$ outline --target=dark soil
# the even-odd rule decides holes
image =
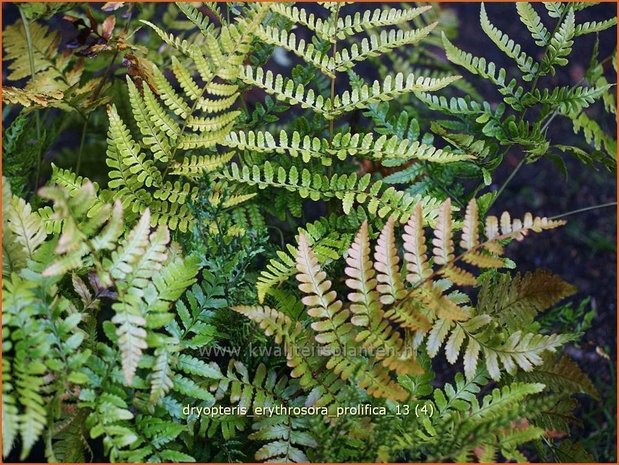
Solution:
[[[602,403],[587,403],[587,413],[595,412],[590,422],[584,421],[581,437],[609,435],[607,452],[600,451],[595,460],[615,462],[615,427],[616,386],[612,367],[616,367],[617,327],[617,209],[613,206],[579,213],[565,217],[568,223],[565,227],[527,239],[525,244],[513,244],[508,253],[522,271],[532,270],[540,267],[549,269],[577,287],[579,292],[572,300],[576,302],[591,296],[590,306],[598,313],[581,343],[568,349],[570,354],[590,376],[602,392]],[[521,168],[493,207],[494,214],[506,210],[518,216],[526,211],[551,217],[575,210],[617,201],[616,173],[602,168],[596,170],[583,166],[577,159],[565,157],[567,176],[547,158]],[[507,68],[514,66],[484,35],[479,24],[479,6],[470,4],[451,4],[445,7],[452,8],[460,19],[460,33],[456,43],[463,49],[475,55],[484,56]],[[540,50],[527,35],[527,31],[517,18],[513,4],[486,4],[488,15],[494,24],[523,46],[527,52],[539,59]],[[570,56],[570,66],[558,71],[556,77],[549,79],[553,84],[564,85],[580,80],[590,60],[595,37],[593,35],[579,42]],[[567,144],[574,138],[571,121],[556,118],[550,135],[553,143]],[[616,4],[605,4],[578,13],[579,22],[597,20],[616,14]],[[509,153],[494,177],[497,186],[504,182],[522,159],[521,153]],[[616,29],[600,33],[600,56],[607,57],[616,49]],[[615,121],[600,121],[616,131]],[[496,91],[489,85],[485,97],[495,95]],[[610,362],[604,356],[605,351],[610,356]]]

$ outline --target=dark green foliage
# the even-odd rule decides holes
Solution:
[[[611,394],[595,385],[563,346],[584,347],[595,316],[594,300],[564,301],[578,290],[548,270],[525,271],[507,257],[518,242],[564,223],[559,217],[493,215],[493,206],[512,177],[496,188],[508,154],[521,157],[520,166],[547,157],[561,167],[566,154],[589,166],[616,170],[615,84],[598,38],[578,80],[565,76],[579,42],[615,26],[615,18],[584,22],[584,3],[519,4],[509,10],[522,32],[511,39],[493,24],[496,9],[480,5],[480,28],[487,43],[511,63],[506,69],[460,49],[458,16],[437,4],[392,6],[343,3],[225,3],[121,4],[21,4],[11,7],[20,19],[4,26],[5,61],[3,156],[3,457],[8,460],[159,462],[311,461],[354,462],[590,460],[597,439],[581,434],[597,418],[615,415],[599,405]],[[556,137],[562,119],[574,129],[574,137]],[[56,24],[60,22],[74,33],[69,44]],[[599,411],[582,416],[583,406],[595,405]],[[594,458],[611,459],[609,445]]]

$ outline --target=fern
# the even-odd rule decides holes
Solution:
[[[35,253],[47,237],[41,217],[35,212],[33,212],[31,206],[21,198],[11,195],[10,186],[7,180],[3,176],[3,223],[5,222],[3,230],[3,276],[9,276],[25,267],[27,261],[33,258]]]
[[[496,315],[501,323],[515,330],[527,328],[539,313],[548,309],[563,299],[575,293],[575,288],[567,283],[557,276],[544,270],[537,270],[532,273],[528,273],[523,276],[517,274],[513,278],[508,274],[499,274],[484,281],[479,294],[478,307],[481,312],[491,315]]]
[[[482,29],[488,36],[498,47],[501,51],[514,60],[523,74],[523,80],[528,81],[532,80],[535,76],[539,69],[539,64],[537,63],[520,48],[522,47],[516,43],[490,23],[483,4],[482,3],[480,16]]]
[[[554,75],[555,65],[564,66],[569,62],[565,57],[571,53],[575,31],[575,18],[573,9],[568,9],[564,19],[556,33],[551,37],[546,55],[542,61],[542,65],[544,69],[549,71]]]
[[[36,22],[25,24],[20,21],[7,27],[3,32],[5,38],[4,47],[5,52],[4,59],[12,62],[7,66],[10,72],[6,78],[10,81],[18,81],[29,78],[23,87],[4,86],[3,102],[24,106],[29,109],[52,107],[65,111],[88,112],[107,102],[103,87],[96,94],[94,90],[100,86],[106,86],[100,77],[90,80],[83,79],[84,65],[82,61],[71,63],[70,57],[62,56],[58,50],[61,39],[61,35]],[[25,35],[25,28],[28,29],[29,41]],[[32,46],[27,47],[30,40]],[[30,62],[32,57],[32,69]]]
[[[215,462],[244,460],[302,462],[488,462],[585,458],[586,450],[575,441],[597,412],[578,422],[583,393],[598,401],[604,395],[561,347],[581,337],[595,312],[561,303],[577,289],[543,269],[523,273],[504,252],[533,233],[557,228],[565,222],[530,215],[489,214],[496,200],[510,191],[494,177],[506,156],[514,154],[524,157],[516,169],[545,155],[560,163],[564,153],[614,168],[616,143],[605,119],[615,116],[615,87],[597,38],[581,82],[553,85],[551,76],[565,71],[584,35],[602,33],[617,24],[614,18],[582,22],[584,2],[515,5],[523,35],[497,29],[489,5],[480,6],[480,26],[488,43],[515,66],[504,67],[460,49],[452,11],[436,5],[366,8],[347,2],[320,2],[313,7],[283,3],[144,5],[112,3],[87,11],[78,5],[18,5],[21,19],[5,27],[5,111],[3,199],[3,457],[28,460],[41,453],[49,462]],[[552,122],[569,118],[577,139],[559,145]],[[58,11],[76,32],[67,45],[54,30]],[[75,148],[64,139],[82,133],[76,168],[71,170]],[[498,99],[486,97],[482,79],[498,90]],[[79,176],[83,153],[102,153],[104,158],[89,157]],[[37,165],[52,159],[51,174]],[[153,63],[143,55],[158,46]],[[126,83],[109,84],[126,71]],[[585,141],[598,148],[591,153],[581,146]],[[341,414],[354,405],[366,411]],[[107,103],[107,118],[96,110]]]
[[[541,18],[530,3],[520,2],[515,5],[520,19],[530,32],[535,40],[536,45],[543,47],[549,44],[550,38],[550,33],[544,25]]]
[[[294,380],[289,380],[285,377],[278,377],[275,371],[269,370],[262,363],[258,366],[252,380],[246,367],[240,362],[231,360],[225,378],[218,383],[217,388],[219,395],[228,394],[231,402],[237,404],[246,409],[266,408],[279,406],[290,407],[302,405],[303,397],[299,396],[298,385]],[[256,415],[252,427],[254,431],[249,438],[266,443],[256,451],[255,460],[283,460],[291,462],[297,462],[308,461],[301,447],[312,447],[316,445],[315,441],[307,431],[307,422],[301,418],[296,418],[285,415],[272,415]]]
[[[613,97],[602,69],[597,63],[597,45],[591,65],[595,77],[590,80],[591,87],[581,85],[582,81],[570,87],[558,87],[542,88],[542,77],[555,74],[557,68],[567,64],[578,30],[584,34],[589,30],[603,30],[614,25],[613,21],[578,24],[575,13],[581,8],[577,5],[569,6],[556,4],[556,7],[545,4],[552,18],[558,18],[552,31],[547,28],[533,5],[519,2],[516,9],[520,19],[537,45],[545,49],[539,62],[524,52],[522,47],[493,25],[483,4],[480,13],[481,28],[502,53],[516,62],[518,69],[512,78],[507,71],[483,57],[477,57],[460,49],[444,36],[443,43],[449,61],[495,84],[505,103],[494,112],[488,109],[491,105],[478,96],[475,103],[460,99],[417,93],[419,99],[432,109],[448,115],[451,119],[431,123],[432,131],[460,150],[475,156],[478,173],[484,176],[484,184],[490,183],[491,160],[498,144],[506,147],[521,146],[527,162],[533,162],[546,155],[557,157],[551,153],[550,123],[559,115],[572,120],[576,134],[584,128],[584,140],[599,149],[603,149],[613,157],[617,148],[612,135],[606,134],[598,124],[590,122],[585,110],[601,99],[609,111]],[[583,155],[582,148],[562,148],[558,151],[574,154],[589,164],[594,160]],[[599,153],[594,156],[595,160],[608,166],[614,162]],[[527,113],[532,107],[540,110],[535,117]],[[411,178],[403,178],[410,183]]]
[[[341,200],[343,212],[349,213],[353,207],[354,203],[367,204],[368,211],[381,217],[393,214],[397,215],[401,219],[406,217],[416,199],[394,189],[390,188],[381,192],[382,182],[378,181],[370,185],[370,176],[366,175],[360,178],[356,174],[335,176],[331,178],[312,173],[304,168],[300,173],[294,166],[287,172],[283,167],[274,165],[267,161],[262,167],[256,165],[250,170],[247,164],[240,169],[236,163],[232,163],[229,168],[224,169],[221,175],[225,180],[256,186],[261,189],[268,187],[282,188],[299,194],[303,198],[309,198],[314,201],[335,198]]]
[[[465,295],[457,293],[443,294],[450,282],[464,286],[477,284],[474,276],[456,264],[460,260],[474,266],[495,268],[503,266],[501,241],[510,238],[522,239],[524,231],[550,229],[561,224],[527,215],[523,221],[510,219],[509,214],[503,213],[500,229],[497,217],[488,217],[486,224],[486,242],[479,241],[477,205],[473,200],[469,205],[464,220],[461,247],[466,251],[455,257],[450,204],[448,200],[441,207],[434,232],[433,247],[434,262],[438,269],[433,269],[427,257],[421,208],[417,206],[407,226],[404,241],[406,264],[409,273],[406,279],[414,287],[404,288],[393,237],[394,217],[390,218],[383,229],[376,250],[376,265],[370,263],[368,225],[364,222],[347,254],[346,285],[350,290],[348,307],[340,300],[319,264],[304,235],[300,235],[296,263],[300,291],[305,295],[303,301],[313,322],[311,326],[316,342],[336,355],[329,358],[326,367],[346,381],[349,377],[362,376],[357,382],[373,396],[399,399],[401,395],[387,384],[380,386],[387,378],[379,372],[371,379],[365,374],[359,375],[355,367],[361,362],[343,355],[346,347],[361,344],[388,369],[401,373],[420,370],[408,361],[411,354],[404,349],[402,336],[391,327],[389,321],[424,334],[432,327],[427,339],[427,353],[434,357],[451,329],[455,326],[446,347],[447,358],[452,363],[456,362],[464,337],[470,339],[464,357],[464,369],[468,379],[475,373],[482,347],[490,375],[497,380],[500,375],[498,360],[510,374],[518,366],[526,371],[541,363],[540,354],[567,341],[567,337],[555,335],[547,336],[511,332],[505,341],[492,340],[479,334],[479,329],[490,324],[492,318],[488,314],[471,315],[471,309],[460,305],[467,302]],[[290,365],[294,346],[303,330],[275,309],[264,307],[236,307],[237,311],[258,322],[268,335],[275,335],[275,341],[286,344]],[[432,282],[441,275],[450,281]],[[297,376],[304,374],[293,361]],[[373,355],[380,350],[388,356]]]
[[[172,72],[181,89],[180,95],[159,69],[153,68],[154,80],[159,92],[159,99],[147,85],[138,88],[131,80],[127,81],[133,116],[140,131],[143,145],[148,148],[148,152],[143,152],[113,106],[108,111],[110,122],[107,165],[111,168],[109,188],[113,198],[122,200],[123,206],[140,214],[150,209],[152,225],[165,224],[171,228],[186,231],[192,227],[194,220],[188,203],[197,197],[197,188],[192,181],[221,167],[231,158],[232,154],[218,154],[213,150],[229,133],[239,113],[233,107],[239,96],[238,87],[232,83],[238,74],[239,66],[249,50],[252,33],[264,14],[263,7],[255,7],[255,17],[233,26],[223,26],[219,32],[205,26],[207,20],[188,7],[184,7],[194,21],[198,21],[208,47],[205,52],[147,22],[163,40],[186,55],[189,63],[182,63],[174,56],[172,60]],[[195,65],[202,83],[197,83],[186,67],[190,64]],[[211,150],[211,154],[197,156],[191,152],[198,148]],[[178,161],[179,154],[188,150],[188,155]],[[234,43],[243,35],[240,43]]]

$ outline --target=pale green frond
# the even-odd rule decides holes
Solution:
[[[269,4],[270,10],[286,18],[296,24],[300,24],[311,30],[323,39],[328,39],[332,36],[333,26],[327,22],[312,13],[308,14],[304,8],[300,8],[283,3],[276,3],[278,2]]]
[[[281,154],[285,153],[293,157],[301,157],[305,163],[309,163],[312,158],[322,159],[324,164],[330,163],[329,159],[324,157],[328,150],[328,141],[315,137],[313,138],[307,135],[302,136],[299,132],[295,131],[290,134],[283,130],[277,136],[267,131],[231,131],[221,143],[224,146],[240,150],[246,150],[261,153],[270,153]]]
[[[333,77],[333,70],[335,66],[333,58],[325,55],[315,48],[314,44],[306,42],[304,39],[298,39],[294,33],[269,26],[257,28],[256,35],[264,42],[285,49],[301,58],[306,62],[311,64],[328,76]]]
[[[559,28],[551,38],[547,48],[547,52],[542,61],[542,69],[546,72],[554,73],[554,66],[566,66],[568,62],[567,56],[572,52],[573,40],[575,33],[575,17],[573,8],[568,8],[567,13]]]
[[[174,34],[166,32],[151,22],[146,20],[140,20],[140,22],[148,26],[155,31],[158,36],[167,44],[172,47],[187,55],[190,53],[191,44],[187,40],[178,38]]]
[[[612,86],[609,84],[601,87],[556,87],[551,91],[547,88],[542,90],[536,89],[532,93],[524,95],[523,103],[537,104],[539,103],[547,105],[551,107],[556,107],[560,113],[567,115],[576,115],[585,108],[587,108],[606,93]]]
[[[430,34],[432,30],[436,27],[437,22],[420,29],[414,29],[409,31],[399,30],[381,31],[380,34],[372,34],[367,38],[363,38],[359,44],[354,43],[349,47],[336,52],[334,60],[327,63],[327,68],[331,71],[343,72],[352,68],[356,63],[364,61],[370,58],[380,56],[400,47],[416,44]]]
[[[143,137],[143,141],[151,150],[155,159],[162,162],[167,162],[171,157],[171,150],[166,136],[155,123],[156,119],[152,120],[152,112],[147,109],[147,105],[131,79],[127,75],[127,83],[129,91],[129,95],[134,118]],[[144,92],[150,93],[150,89],[147,91],[148,86],[144,84]],[[153,103],[154,99],[150,99],[149,103]],[[157,110],[159,108],[155,107],[153,109]],[[116,137],[112,133],[111,137]]]
[[[353,15],[348,15],[337,19],[337,38],[341,40],[356,33],[368,31],[372,29],[400,25],[408,22],[418,17],[425,12],[431,9],[431,6],[423,6],[415,8],[405,8],[401,9],[391,8],[380,8],[373,10],[367,10],[362,13],[358,12]]]
[[[527,2],[516,2],[516,9],[520,19],[531,33],[537,45],[541,47],[545,47],[549,44],[551,35],[547,28],[544,25],[541,18],[533,7],[533,5]]]
[[[460,154],[436,148],[417,141],[402,140],[397,136],[388,137],[387,135],[378,136],[371,133],[364,134],[358,133],[352,134],[348,132],[336,134],[326,151],[341,160],[351,155],[380,160],[397,160],[401,162],[413,159],[425,160],[436,163],[448,163],[470,159],[470,154]]]
[[[394,76],[388,75],[382,82],[376,81],[370,86],[364,85],[351,91],[346,91],[341,95],[335,96],[332,103],[329,98],[325,118],[332,119],[344,113],[350,112],[356,109],[360,109],[367,108],[371,105],[380,102],[387,102],[407,93],[436,91],[442,89],[462,77],[460,76],[452,76],[441,78],[431,78],[422,76],[416,77],[412,73],[405,77],[401,72]]]
[[[184,176],[190,178],[199,178],[205,173],[211,172],[220,168],[230,161],[235,154],[234,152],[228,152],[223,154],[210,156],[206,155],[199,156],[193,155],[191,157],[187,157],[180,162],[175,162],[172,166],[170,173],[171,174]]]
[[[443,33],[443,42],[448,59],[453,63],[462,66],[470,72],[480,76],[489,80],[498,87],[501,94],[504,95],[504,101],[517,110],[521,108],[519,104],[519,100],[525,91],[516,82],[515,78],[508,82],[506,70],[500,67],[497,71],[496,65],[492,62],[488,62],[484,57],[476,57],[469,53],[462,51],[452,44]]]
[[[580,24],[576,24],[575,29],[574,36],[576,37],[587,34],[600,32],[609,29],[617,24],[617,17],[602,21],[595,21],[587,22]]]
[[[539,64],[535,61],[523,51],[520,45],[516,43],[491,23],[488,17],[483,3],[482,2],[480,14],[480,21],[483,30],[488,36],[497,46],[500,50],[515,61],[521,71],[524,73],[522,77],[526,81],[530,81],[534,79],[539,69]]]
[[[34,253],[47,237],[47,234],[40,217],[37,212],[33,212],[31,206],[24,200],[16,196],[12,196],[7,217],[8,223],[8,227],[12,234],[10,248],[15,247],[21,247],[24,253],[27,258],[32,258]]]
[[[148,187],[161,185],[161,174],[156,167],[153,160],[148,159],[145,154],[141,151],[139,146],[132,137],[127,127],[117,113],[115,106],[108,107],[108,115],[110,124],[108,135],[108,161],[115,158],[119,161],[112,166],[108,162],[108,166],[117,170],[110,173],[110,179],[124,179],[127,186],[134,184],[142,185]],[[109,187],[115,187],[115,183]]]
[[[316,95],[312,89],[306,90],[302,84],[296,85],[293,80],[285,77],[280,74],[274,75],[271,70],[264,71],[262,68],[254,68],[248,65],[241,68],[240,73],[240,78],[247,84],[259,87],[269,94],[274,95],[279,100],[285,101],[295,105],[299,105],[303,108],[310,109],[319,114],[326,116],[329,108],[329,100],[325,100],[321,95]]]

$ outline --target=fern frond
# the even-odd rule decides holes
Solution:
[[[435,237],[432,242],[434,246],[433,251],[435,262],[440,265],[445,265],[452,261],[454,257],[454,247],[452,237],[451,201],[449,199],[443,203],[439,211],[437,226],[434,231],[434,235]]]
[[[3,428],[2,432],[3,446],[2,457],[8,456],[19,433],[19,412],[17,406],[17,402],[12,392],[14,388],[12,382],[10,361],[4,355],[2,363],[3,389],[2,396],[2,414]]]
[[[531,93],[525,95],[523,101],[531,100],[531,103],[539,103],[548,105],[552,107],[556,107],[560,113],[567,115],[576,115],[585,108],[587,108],[599,98],[604,96],[603,95],[613,86],[609,84],[601,87],[555,87],[551,92],[547,89],[540,90],[536,89]]]
[[[157,349],[155,353],[155,361],[151,378],[151,389],[149,401],[150,403],[155,404],[168,392],[172,389],[173,385],[172,372],[170,365],[170,360],[171,354],[164,349]]]
[[[317,332],[316,341],[327,346],[334,345],[343,347],[350,338],[352,327],[350,323],[345,323],[349,316],[349,311],[342,308],[342,302],[336,299],[336,293],[331,288],[331,282],[326,277],[326,273],[321,270],[317,260],[304,235],[300,235],[298,252],[296,260],[297,273],[296,277],[299,282],[299,288],[306,296],[301,300],[308,308],[308,314],[316,320],[311,327]]]
[[[108,114],[110,123],[109,134],[109,139],[110,145],[107,151],[116,153],[116,158],[122,160],[122,165],[118,166],[110,166],[118,171],[110,171],[110,178],[117,180],[109,183],[111,188],[115,188],[120,186],[120,180],[131,179],[134,184],[159,187],[162,182],[161,175],[155,166],[153,161],[146,158],[145,154],[141,153],[139,145],[135,142],[130,134],[128,129],[117,113],[115,106],[108,108]]]
[[[541,18],[530,3],[524,2],[519,2],[515,4],[520,19],[531,33],[537,45],[541,47],[546,47],[549,43],[551,34],[544,25]]]
[[[382,313],[380,307],[378,300],[378,293],[374,290],[377,283],[370,259],[370,249],[368,227],[367,222],[364,222],[361,227],[351,246],[346,260],[347,266],[343,272],[347,275],[346,284],[352,291],[348,294],[348,299],[352,302],[350,309],[353,315],[351,319],[351,323],[356,326],[366,327],[370,325],[370,321],[374,321]]]
[[[330,99],[325,99],[320,95],[316,95],[312,89],[306,90],[302,84],[296,85],[293,80],[285,77],[280,74],[275,75],[271,70],[264,71],[262,68],[255,68],[248,65],[241,68],[240,77],[246,84],[259,87],[269,94],[274,95],[278,100],[285,101],[293,105],[300,105],[302,108],[309,109],[327,118],[327,116],[330,105]]]
[[[372,34],[367,38],[363,38],[359,44],[354,43],[349,47],[336,52],[332,62],[327,64],[327,68],[331,73],[336,72],[344,72],[354,67],[355,63],[362,62],[372,57],[376,57],[389,52],[394,49],[408,45],[412,45],[417,43],[429,35],[436,26],[437,22],[420,29],[415,29],[408,31],[400,30],[381,31],[380,34]]]
[[[156,102],[148,85],[143,85],[143,89],[145,96],[143,100],[138,90],[132,80],[127,75],[127,84],[129,92],[130,101],[135,119],[145,142],[151,150],[155,159],[164,162],[168,162],[172,155],[170,146],[165,135],[158,124],[158,116],[165,113],[156,106]],[[117,127],[114,131],[122,131],[120,135],[118,132],[112,132],[112,116],[110,116],[110,136],[115,139],[118,137],[126,137],[127,132],[118,127],[119,123],[119,119],[116,114],[113,118],[114,123]],[[168,123],[168,128],[172,125]]]
[[[496,65],[492,62],[488,62],[484,57],[476,57],[457,48],[443,35],[443,42],[449,61],[463,67],[472,73],[480,76],[489,80],[499,88],[499,92],[504,96],[504,101],[516,110],[520,110],[519,100],[525,91],[517,83],[515,79],[507,82],[507,73],[502,67],[497,70]]]
[[[227,147],[242,150],[246,150],[261,153],[286,153],[293,157],[301,157],[305,163],[309,163],[312,158],[322,159],[324,165],[332,161],[325,157],[328,150],[328,143],[325,139],[313,138],[309,136],[302,136],[299,132],[295,131],[291,134],[281,130],[278,137],[267,131],[231,131],[221,143]]]
[[[298,40],[296,34],[270,26],[257,28],[256,35],[264,42],[276,46],[282,47],[283,49],[287,50],[301,58],[306,62],[311,64],[329,77],[333,77],[335,65],[333,58],[323,54],[322,52],[315,48],[314,44],[308,43],[303,39]]]
[[[43,242],[48,237],[40,217],[36,212],[33,212],[31,206],[22,199],[15,196],[11,196],[7,218],[8,222],[8,227],[12,234],[10,237],[9,254],[14,253],[10,249],[17,248],[21,248],[21,254],[31,259],[38,248]]]
[[[12,60],[12,63],[7,67],[9,71],[7,78],[12,81],[17,81],[31,76],[31,70],[29,59],[28,40],[26,40],[23,24],[18,21],[2,30],[4,39],[3,43],[4,53],[3,60]],[[60,42],[60,35],[49,31],[48,28],[41,24],[34,22],[29,24],[32,47],[31,53],[34,65],[35,75],[54,67],[54,62],[50,57],[56,55],[58,46]]]
[[[399,270],[399,258],[396,247],[394,229],[394,218],[390,217],[383,228],[377,242],[374,256],[375,258],[375,266],[377,273],[376,278],[379,284],[375,287],[380,294],[380,301],[384,304],[391,304],[400,298],[404,289]],[[416,208],[417,215],[422,215],[418,208]]]
[[[511,329],[526,329],[538,314],[550,308],[557,303],[575,292],[575,288],[556,275],[544,270],[535,270],[537,271],[523,275],[517,274],[513,278],[508,274],[499,274],[483,283],[478,299],[478,307],[481,312],[495,316],[500,323]]]
[[[541,383],[545,384],[547,389],[553,391],[566,395],[578,393],[586,394],[595,399],[599,399],[599,392],[587,375],[567,354],[560,355],[550,353],[543,356],[543,364],[529,372],[525,372],[517,374],[517,379],[521,381],[535,383]]]
[[[307,225],[299,229],[300,233],[305,235],[316,255],[320,264],[324,265],[338,259],[349,247],[354,236],[354,232],[367,217],[366,212],[358,208],[345,217],[332,215],[332,216]],[[291,244],[276,253],[276,258],[270,260],[265,269],[257,279],[258,302],[263,303],[267,291],[287,280],[294,275],[296,268],[295,258],[297,250]]]
[[[566,66],[568,62],[566,57],[571,53],[575,31],[575,17],[573,8],[568,8],[567,14],[556,33],[551,37],[550,42],[547,48],[547,52],[542,61],[542,67],[546,72],[555,73],[554,66]]]
[[[213,31],[214,27],[211,23],[210,19],[199,11],[199,10],[190,4],[182,2],[175,2],[176,5],[185,15],[200,31],[203,35],[207,35]]]
[[[291,6],[284,4],[274,3],[269,6],[270,10],[286,18],[296,24],[300,24],[306,27],[323,39],[333,41],[332,37],[334,28],[328,21],[325,21],[313,14],[308,14],[304,8],[299,8],[295,6]]]
[[[422,76],[417,77],[413,74],[409,74],[405,77],[401,72],[393,76],[387,75],[383,81],[375,81],[371,86],[367,85],[363,85],[350,91],[346,91],[341,95],[335,96],[332,103],[330,99],[327,100],[327,111],[324,116],[328,119],[332,119],[344,113],[350,112],[356,109],[363,109],[379,102],[385,102],[390,101],[406,93],[436,91],[441,89],[461,78],[461,76],[450,76],[439,78],[433,78]]]
[[[606,133],[595,120],[591,119],[586,113],[582,112],[576,117],[572,118],[572,122],[574,133],[583,132],[586,142],[594,147],[598,150],[604,150],[610,158],[612,163],[615,163],[617,151],[617,141],[611,136]]]
[[[576,37],[587,34],[600,32],[610,28],[617,24],[617,17],[602,21],[594,21],[577,24],[575,27],[574,37]]]
[[[148,246],[148,242],[150,230],[150,213],[147,209],[138,222],[123,241],[118,250],[114,250],[108,263],[106,263],[106,268],[109,272],[112,279],[120,280],[124,280],[133,270],[134,265],[140,261],[145,252],[145,248]]]
[[[528,396],[540,393],[546,387],[542,384],[534,383],[513,383],[509,385],[494,389],[491,394],[485,396],[481,405],[474,403],[471,413],[471,418],[491,418],[499,416],[505,409],[511,408],[523,399]]]
[[[399,218],[406,218],[412,206],[417,199],[393,188],[389,188],[381,192],[382,182],[378,181],[371,184],[369,175],[358,178],[356,174],[335,176],[331,178],[312,173],[305,167],[300,173],[294,165],[287,172],[283,167],[274,165],[267,161],[263,166],[253,165],[252,170],[246,164],[241,168],[234,162],[223,170],[217,175],[227,180],[257,187],[263,189],[269,186],[286,189],[291,192],[297,192],[303,198],[309,198],[314,201],[335,198],[341,200],[344,213],[350,213],[354,203],[367,204],[368,211],[372,214],[377,214],[380,218],[393,214],[397,214]]]
[[[539,64],[535,61],[523,51],[520,45],[516,43],[491,23],[487,15],[484,4],[482,2],[480,14],[480,21],[483,30],[488,36],[497,46],[500,50],[515,61],[519,68],[523,73],[523,80],[528,81],[534,79],[539,69]]]
[[[505,109],[503,104],[499,105],[496,109],[492,108],[489,103],[485,101],[481,104],[469,98],[453,97],[448,99],[444,96],[439,96],[423,92],[415,93],[415,96],[432,110],[440,111],[449,115],[473,116],[478,115],[476,121],[481,123],[491,119],[500,119]]]
[[[336,37],[342,41],[347,37],[357,33],[367,31],[372,29],[399,25],[411,21],[431,9],[431,6],[422,6],[415,8],[394,9],[396,8],[367,10],[362,13],[358,12],[353,15],[349,15],[338,18],[336,28],[337,32]]]
[[[173,162],[170,174],[179,175],[192,179],[200,178],[204,173],[208,173],[217,170],[223,166],[233,158],[235,152],[228,152],[223,154],[210,156],[206,155],[202,155],[198,156],[194,155],[185,158],[180,162]]]
[[[445,348],[449,363],[455,363],[462,350],[463,342],[467,340],[467,348],[463,351],[464,371],[467,379],[471,379],[476,373],[481,353],[485,358],[485,365],[492,379],[499,380],[501,376],[499,361],[507,373],[514,374],[518,368],[529,371],[543,363],[542,354],[548,351],[553,352],[561,345],[570,340],[570,336],[552,334],[548,336],[518,331],[513,332],[503,343],[497,341],[493,338],[491,320],[490,316],[481,314],[465,322],[450,323],[444,320],[437,320],[428,337],[427,348],[430,356],[434,357],[448,336]]]
[[[430,277],[432,273],[431,267],[428,262],[427,252],[427,248],[423,229],[424,225],[421,206],[417,205],[404,229],[405,232],[403,236],[405,254],[404,257],[406,261],[408,270],[407,281],[413,284],[419,283]]]
[[[147,333],[145,329],[148,320],[146,316],[146,304],[141,298],[149,281],[161,268],[163,262],[168,258],[165,252],[169,237],[168,230],[162,227],[148,236],[150,219],[146,212],[140,221],[127,237],[118,252],[112,254],[112,261],[110,265],[110,275],[117,280],[123,280],[122,286],[118,286],[119,296],[119,301],[111,305],[117,314],[111,319],[117,328],[118,344],[122,354],[122,366],[125,383],[131,386],[143,350],[147,348],[146,339]]]
[[[188,56],[190,52],[191,44],[187,40],[181,39],[175,36],[174,34],[166,32],[151,22],[146,20],[140,20],[140,22],[148,26],[155,31],[155,32],[164,42],[170,46]]]
[[[293,157],[300,157],[307,164],[313,159],[320,159],[323,165],[331,166],[333,157],[343,160],[349,156],[386,160],[395,159],[402,162],[411,159],[425,160],[436,163],[449,163],[469,159],[471,155],[454,153],[433,147],[416,141],[414,142],[394,136],[390,137],[370,133],[364,134],[346,132],[336,134],[332,141],[322,138],[312,138],[308,136],[302,136],[295,130],[291,135],[281,130],[278,137],[269,132],[257,131],[232,131],[221,144],[228,147],[262,153],[286,153]]]
[[[412,159],[424,160],[435,163],[450,163],[473,158],[468,154],[461,154],[437,148],[417,141],[413,142],[396,136],[389,137],[385,135],[380,136],[370,133],[365,134],[337,133],[326,150],[330,154],[342,160],[351,155],[387,161],[394,160],[402,162]]]

